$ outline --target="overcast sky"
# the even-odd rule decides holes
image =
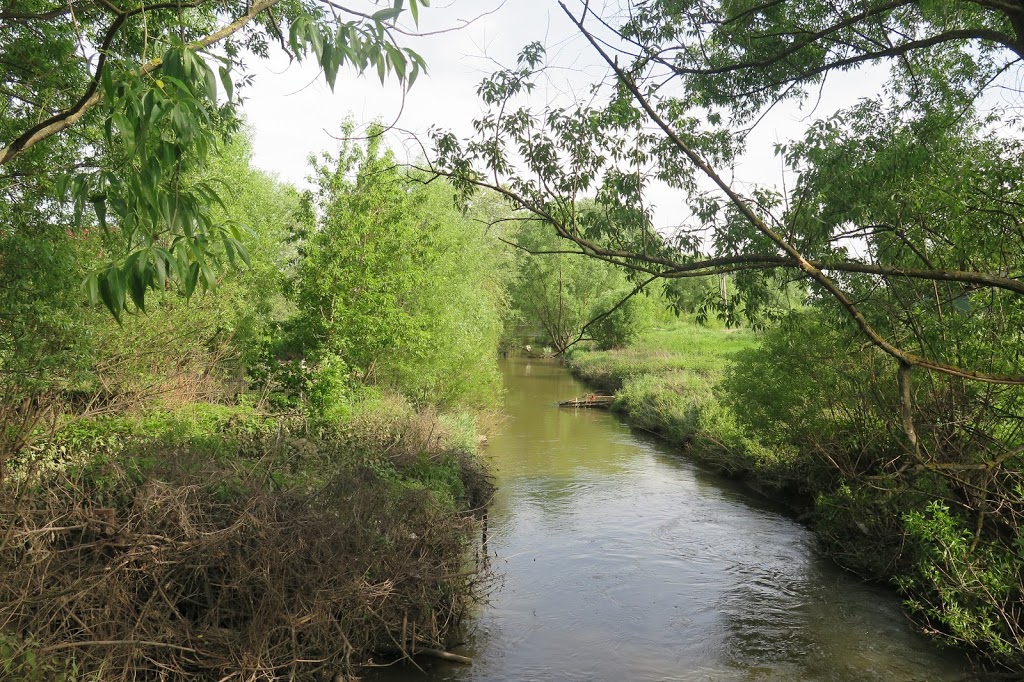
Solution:
[[[282,56],[268,63],[253,60],[255,83],[243,91],[248,119],[254,130],[254,163],[295,184],[303,184],[308,171],[307,156],[325,150],[334,150],[338,143],[330,136],[339,132],[341,122],[350,114],[359,125],[381,120],[423,136],[431,125],[453,130],[463,136],[471,134],[471,120],[482,112],[475,90],[480,81],[500,65],[513,65],[520,48],[532,41],[541,41],[548,48],[549,60],[557,66],[534,94],[539,105],[554,98],[586,93],[586,86],[607,74],[588,44],[575,31],[555,0],[444,0],[437,0],[421,12],[421,32],[466,25],[460,30],[404,41],[424,56],[430,72],[418,80],[403,102],[400,85],[392,80],[382,86],[375,73],[360,77],[347,70],[340,73],[333,94],[315,66],[290,63]],[[772,144],[797,137],[809,122],[806,111],[788,105],[779,108],[763,121],[749,153],[735,175],[737,181],[780,184],[780,164],[772,154]],[[842,87],[831,87],[813,114],[818,118],[874,92],[881,80],[877,74],[846,76]],[[675,226],[687,217],[683,198],[662,187],[652,191],[657,227]],[[402,136],[392,135],[391,146],[402,145]]]

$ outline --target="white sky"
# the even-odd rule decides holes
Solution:
[[[461,138],[471,135],[471,120],[483,112],[475,91],[480,81],[500,65],[513,65],[520,48],[532,41],[541,41],[547,47],[549,60],[556,65],[548,79],[534,93],[538,106],[568,91],[586,95],[586,86],[606,74],[589,45],[576,32],[554,0],[452,0],[437,0],[420,12],[421,32],[456,26],[477,17],[468,27],[452,32],[404,41],[424,56],[430,73],[421,76],[406,97],[403,109],[400,85],[393,79],[382,86],[375,73],[358,77],[351,71],[340,72],[333,94],[312,64],[291,64],[281,55],[269,63],[252,60],[255,83],[242,91],[248,119],[254,130],[254,164],[277,174],[283,179],[303,186],[308,171],[307,156],[325,150],[334,151],[338,143],[331,136],[349,114],[361,125],[378,119],[418,134],[423,140],[430,125],[455,131]],[[736,181],[780,185],[780,161],[772,155],[772,144],[798,137],[809,122],[806,112],[791,105],[775,109],[762,123],[748,154],[735,174]],[[848,75],[838,88],[834,82],[813,114],[819,118],[868,95],[880,84],[882,73]],[[682,196],[663,187],[652,190],[656,227],[676,226],[688,215]],[[392,147],[404,144],[397,134],[391,138]],[[410,160],[414,160],[419,150],[410,150]]]

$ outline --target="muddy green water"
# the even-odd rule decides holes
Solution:
[[[655,439],[634,431],[608,412],[557,409],[555,402],[590,392],[554,362],[515,358],[504,363],[509,421],[485,451],[497,476],[498,491],[490,510],[488,548],[493,566],[504,576],[503,584],[476,616],[466,646],[457,650],[474,658],[472,667],[432,662],[426,673],[392,669],[382,679],[491,681],[552,680],[628,680],[930,681],[962,679],[966,664],[962,658],[940,650],[910,629],[894,595],[840,570],[820,552],[811,533],[768,502],[737,485],[705,471]]]

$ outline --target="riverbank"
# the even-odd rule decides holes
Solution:
[[[734,354],[756,345],[756,335],[748,330],[719,329],[691,324],[681,324],[671,328],[647,332],[627,348],[607,351],[580,350],[572,352],[566,359],[570,371],[578,378],[595,387],[615,394],[612,410],[625,414],[633,425],[661,436],[673,445],[686,449],[690,456],[724,474],[743,479],[757,489],[801,510],[813,504],[813,497],[803,493],[799,476],[786,452],[764,446],[740,428],[731,409],[725,406],[715,392]]]
[[[193,404],[178,410],[82,420],[69,424],[14,462],[0,490],[8,524],[0,550],[0,671],[14,679],[119,680],[150,674],[174,678],[347,679],[371,658],[450,647],[485,577],[464,563],[478,527],[470,512],[484,506],[492,487],[476,456],[477,437],[472,417],[415,410],[399,396],[378,395],[354,404],[345,420],[317,428],[300,416],[267,416],[246,408]]]
[[[734,682],[738,679],[783,680],[790,682],[964,682],[965,659],[937,649],[910,629],[894,595],[839,569],[820,549],[812,533],[765,499],[679,455],[676,448],[627,425],[604,410],[558,408],[558,401],[593,390],[572,377],[560,361],[516,356],[500,363],[506,387],[504,427],[492,433],[485,457],[495,472],[496,493],[488,511],[488,552],[502,576],[501,586],[476,613],[463,652],[474,658],[473,666],[455,668],[441,662],[425,672],[395,667],[367,676],[368,682],[506,682],[510,680],[586,680],[596,682],[690,680]]]
[[[903,597],[906,609],[921,629],[944,644],[963,648],[985,662],[1017,674],[1024,669],[1024,640],[1020,636],[1020,542],[979,542],[981,523],[973,530],[951,512],[930,469],[914,469],[903,479],[879,474],[888,470],[871,462],[899,462],[901,447],[898,437],[879,429],[860,444],[839,408],[815,416],[820,431],[804,424],[804,433],[815,437],[799,442],[785,427],[815,411],[788,413],[803,399],[812,406],[817,396],[830,396],[817,386],[806,386],[760,357],[727,377],[727,368],[736,354],[757,344],[751,332],[702,328],[682,323],[671,329],[651,332],[627,349],[606,352],[576,351],[567,361],[574,375],[598,387],[617,391],[612,407],[635,425],[658,434],[694,459],[745,482],[766,495],[791,507],[813,528],[823,546],[839,564],[865,578],[894,586]],[[737,412],[757,409],[778,419],[775,425]],[[752,429],[752,421],[775,429],[771,432]],[[756,406],[744,400],[752,396],[760,401]]]

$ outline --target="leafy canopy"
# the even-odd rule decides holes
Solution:
[[[19,234],[43,233],[43,223],[68,223],[74,228],[96,228],[104,233],[108,260],[88,276],[87,289],[92,300],[101,300],[118,319],[129,303],[144,309],[147,291],[177,286],[185,295],[215,286],[221,267],[251,261],[241,235],[244,226],[217,218],[223,188],[197,173],[223,138],[238,128],[239,90],[248,80],[245,57],[266,58],[274,48],[298,60],[311,59],[321,66],[326,81],[333,89],[341,67],[375,71],[382,81],[390,74],[409,87],[425,67],[420,55],[396,42],[397,22],[407,9],[415,21],[426,0],[395,0],[390,5],[343,8],[321,0],[200,0],[167,2],[79,0],[62,4],[36,0],[14,0],[0,10],[0,144],[0,204],[22,205],[33,201],[43,209],[32,215],[24,212],[8,229]]]
[[[1024,11],[1013,4],[965,0],[938,3],[914,0],[785,3],[754,0],[658,0],[635,4],[622,16],[598,16],[588,3],[566,13],[614,77],[594,87],[597,95],[578,106],[531,108],[528,93],[545,68],[544,50],[537,44],[525,47],[516,65],[491,75],[478,89],[488,112],[475,122],[476,135],[464,141],[442,130],[434,138],[437,171],[450,176],[466,195],[482,185],[503,193],[514,206],[531,211],[580,253],[623,265],[643,277],[677,278],[732,274],[739,290],[729,304],[753,321],[778,312],[772,296],[794,278],[806,281],[813,298],[828,302],[871,344],[900,363],[971,380],[1024,384],[1019,357],[1003,347],[998,356],[957,354],[925,341],[908,322],[916,300],[935,314],[967,306],[975,313],[982,301],[1011,344],[1021,343],[1018,312],[1024,289],[1021,272],[1022,235],[1008,226],[1019,221],[1021,176],[1013,110],[991,106],[998,91],[1016,82],[1024,49]],[[867,65],[890,69],[886,89],[864,102],[812,127],[805,138],[779,148],[795,180],[786,191],[731,184],[721,170],[737,160],[762,114],[785,99],[809,102],[830,79]],[[647,193],[656,181],[679,190],[692,218],[671,235],[654,231]],[[591,220],[577,206],[592,198],[610,220]]]

